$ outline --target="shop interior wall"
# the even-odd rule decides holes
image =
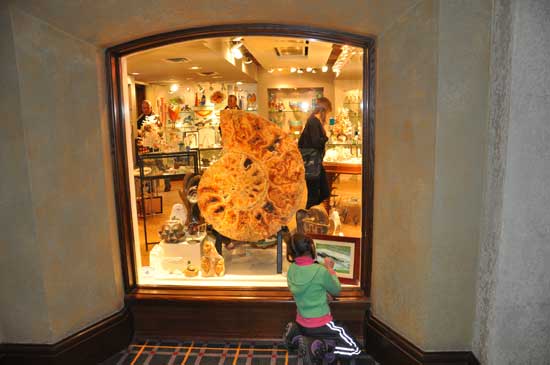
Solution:
[[[62,297],[69,317],[49,306],[40,317],[51,316],[53,321],[64,323],[50,336],[37,333],[34,341],[50,341],[101,317],[100,312],[107,307],[113,312],[122,301],[115,252],[117,243],[112,207],[113,202],[108,149],[108,135],[101,130],[106,125],[104,109],[107,97],[98,80],[103,80],[101,51],[105,47],[152,34],[198,26],[228,23],[261,22],[309,25],[358,33],[378,35],[378,74],[374,222],[373,298],[375,315],[421,348],[435,348],[431,341],[438,327],[427,312],[432,286],[432,233],[437,115],[437,51],[438,43],[437,24],[439,0],[423,0],[367,1],[361,4],[352,0],[339,2],[337,10],[332,1],[293,1],[283,10],[278,3],[230,2],[198,2],[190,6],[174,0],[165,2],[163,8],[154,8],[148,1],[84,4],[55,0],[45,3],[22,0],[16,6],[52,25],[48,26],[34,17],[19,15],[30,19],[15,42],[16,47],[25,47],[21,42],[31,40],[34,33],[55,38],[33,46],[28,52],[35,56],[52,54],[64,60],[76,58],[69,66],[43,67],[50,73],[39,75],[22,61],[18,67],[19,83],[29,108],[41,110],[45,124],[77,128],[77,134],[91,133],[92,137],[83,143],[96,149],[96,155],[76,154],[73,160],[62,154],[49,153],[45,156],[57,167],[62,179],[69,179],[76,164],[99,170],[93,186],[84,185],[95,193],[93,202],[84,193],[80,196],[73,194],[69,182],[63,186],[63,194],[73,206],[87,204],[88,216],[77,214],[70,218],[80,241],[76,240],[70,229],[65,237],[53,236],[64,244],[82,241],[82,237],[94,237],[68,251],[63,262],[74,262],[87,253],[95,266],[87,275],[65,275],[66,281],[78,295],[48,289],[48,299]],[[100,292],[113,294],[100,303],[95,299],[81,304],[81,294],[86,294],[83,282]],[[56,282],[48,273],[60,269],[50,256],[40,271],[48,287]],[[57,233],[64,225],[54,217],[38,216],[36,227],[53,226]],[[21,182],[35,187],[38,169],[29,158],[31,176]],[[69,77],[76,72],[85,82],[76,93]],[[35,246],[45,249],[52,243],[41,235]],[[60,184],[40,180],[47,187],[58,193]],[[90,220],[99,233],[88,234]],[[455,273],[443,271],[437,273],[448,278]],[[431,309],[437,310],[448,303],[436,303]],[[454,321],[464,321],[459,310]],[[94,21],[82,22],[82,13]],[[82,147],[82,141],[76,146],[65,140],[69,147]],[[41,98],[48,93],[52,95],[45,103]],[[77,114],[84,117],[77,122],[72,118]],[[84,248],[93,247],[97,252],[90,253]],[[75,102],[72,108],[62,100]],[[23,326],[33,326],[23,318]],[[45,85],[56,85],[54,92]],[[71,315],[76,312],[81,315],[78,319]],[[447,333],[436,333],[446,339]],[[72,267],[62,269],[81,271]]]
[[[24,343],[53,343],[120,310],[123,305],[123,293],[116,221],[110,151],[103,63],[103,54],[95,47],[51,26],[39,19],[13,7],[10,13],[16,62],[2,61],[5,67],[17,67],[17,88],[20,100],[5,109],[14,109],[19,103],[20,109],[17,139],[6,143],[17,153],[14,157],[21,167],[9,169],[18,175],[10,188],[20,192],[21,207],[15,209],[17,220],[12,230],[10,245],[13,249],[2,268],[14,283],[3,287],[2,297],[11,298],[3,312],[4,321],[8,323],[5,341]],[[8,216],[7,222],[14,222]]]
[[[281,75],[276,72],[270,73],[263,69],[258,72],[258,113],[262,116],[266,117],[269,115],[268,110],[268,88],[319,87],[323,87],[323,95],[333,101],[334,101],[334,75],[332,72],[312,74],[314,73],[293,74]]]

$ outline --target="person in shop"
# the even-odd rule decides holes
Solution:
[[[236,110],[240,110],[239,106],[237,104],[237,97],[234,95],[232,94],[228,96],[228,105],[224,108],[227,109]]]
[[[314,109],[310,115],[302,132],[299,138],[298,145],[299,148],[309,148],[316,149],[319,153],[321,157],[324,157],[325,151],[325,145],[328,139],[325,129],[327,122],[328,115],[332,110],[332,105],[329,99],[325,97],[317,98],[317,103]],[[330,196],[329,186],[325,170],[321,163],[319,177],[306,180],[308,196],[307,199],[306,209],[319,204]]]
[[[361,348],[357,340],[350,335],[346,328],[334,322],[328,302],[332,295],[338,295],[341,290],[341,285],[334,269],[335,262],[330,257],[325,257],[323,264],[316,263],[316,249],[312,238],[302,233],[296,233],[287,239],[287,260],[291,263],[287,275],[287,284],[296,302],[297,310],[295,322],[289,322],[285,328],[283,338],[285,345],[290,349],[298,348],[306,364],[319,363],[324,360],[331,363],[337,357],[349,359],[358,356],[361,352]]]
[[[142,113],[136,122],[138,131],[138,136],[136,139],[136,144],[138,147],[138,149],[142,148],[142,142],[143,126],[146,120],[155,120],[158,127],[161,127],[161,123],[159,117],[153,112],[152,103],[148,100],[143,100],[141,107]],[[164,171],[167,169],[161,159],[156,159],[155,163],[159,170]],[[164,178],[164,191],[167,192],[171,190],[171,182],[169,178]],[[151,147],[149,147],[147,152],[159,152]],[[150,186],[148,186],[148,190],[152,190]]]
[[[148,119],[154,118],[158,120],[158,116],[157,115],[153,113],[152,104],[149,100],[143,100],[141,107],[142,114],[139,117],[136,123],[137,125],[137,129],[141,131],[143,124],[146,120],[146,118],[150,118]]]

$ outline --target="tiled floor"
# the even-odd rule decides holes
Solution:
[[[137,339],[127,348],[99,365],[265,365],[287,365],[302,364],[302,360],[297,356],[296,352],[288,352],[279,341],[235,341],[231,342],[221,341],[189,341],[167,340],[141,340]],[[367,355],[362,354],[356,361],[357,365],[374,364]]]

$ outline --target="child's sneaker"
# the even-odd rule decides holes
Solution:
[[[302,357],[304,365],[312,365],[321,364],[327,351],[324,341],[317,339],[312,339],[301,335],[298,339],[299,346],[298,350],[298,354]]]
[[[298,338],[300,335],[300,331],[298,325],[294,322],[289,322],[286,326],[283,335],[283,342],[287,349],[292,350],[298,348]]]

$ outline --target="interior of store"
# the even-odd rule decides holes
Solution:
[[[319,98],[326,97],[333,103],[324,128],[328,138],[323,163],[330,189],[330,197],[317,206],[305,210],[305,204],[298,206],[304,215],[294,214],[287,219],[286,227],[291,233],[301,228],[306,234],[320,235],[318,249],[341,263],[341,278],[350,285],[358,285],[357,273],[360,269],[360,240],[363,231],[361,213],[363,182],[362,176],[363,124],[363,67],[364,49],[312,39],[257,36],[202,39],[173,44],[132,54],[123,59],[123,85],[128,85],[125,91],[127,145],[138,282],[142,285],[248,286],[285,286],[288,263],[286,259],[286,245],[280,242],[281,234],[247,242],[217,234],[203,217],[197,204],[197,189],[201,176],[224,155],[223,131],[220,127],[221,112],[229,107],[256,115],[281,129],[289,139],[296,143]]]

